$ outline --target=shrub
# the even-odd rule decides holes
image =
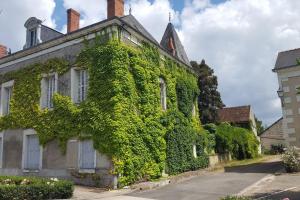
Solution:
[[[227,197],[220,199],[223,200],[251,200],[251,198],[247,197],[243,197],[231,196],[227,196]]]
[[[54,178],[49,179],[29,177],[4,176],[0,176],[0,200],[8,200],[6,199],[21,200],[28,199],[32,200],[55,199],[67,199],[72,197],[73,191],[73,183],[69,181],[61,180]]]
[[[295,147],[291,147],[293,148],[289,148],[285,153],[282,158],[284,165],[285,168],[288,173],[296,172],[300,172],[300,156],[298,152]]]
[[[271,146],[270,153],[274,155],[279,154],[283,154],[286,147],[284,146],[286,145],[280,144],[272,144]]]

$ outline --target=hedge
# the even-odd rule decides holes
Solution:
[[[73,183],[69,181],[63,180],[59,180],[55,178],[48,179],[42,178],[27,177],[5,176],[0,176],[0,200],[5,200],[9,199],[14,200],[33,200],[56,199],[67,199],[72,197],[74,188],[73,187]]]

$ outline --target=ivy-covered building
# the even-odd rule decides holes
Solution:
[[[198,93],[197,79],[173,25],[169,23],[161,42],[157,42],[151,35],[135,18],[132,14],[124,15],[124,0],[107,0],[108,19],[83,28],[79,27],[80,14],[72,9],[68,9],[68,33],[63,34],[42,24],[42,21],[34,17],[27,20],[25,24],[26,32],[26,42],[24,49],[13,54],[8,53],[5,46],[0,45],[0,80],[1,84],[0,121],[0,175],[27,175],[57,177],[71,179],[80,184],[109,186],[114,187],[125,185],[138,181],[157,178],[164,173],[173,174],[208,166],[208,160],[205,147],[207,140],[198,119],[196,101]]]

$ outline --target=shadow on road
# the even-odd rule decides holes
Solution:
[[[273,191],[270,193],[261,193],[254,196],[252,198],[256,200],[281,200],[285,198],[289,198],[289,200],[299,200],[300,198],[300,191],[289,191],[283,192],[277,191]],[[277,194],[273,194],[276,193],[279,192],[281,192]]]
[[[275,162],[263,163],[251,164],[242,166],[230,167],[225,167],[225,172],[230,173],[232,172],[237,173],[274,173],[282,169],[283,169],[283,165],[281,161],[277,161]]]

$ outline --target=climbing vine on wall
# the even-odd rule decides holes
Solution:
[[[89,138],[93,139],[95,149],[111,157],[115,167],[113,173],[118,174],[120,185],[125,185],[140,180],[146,180],[159,178],[164,168],[168,173],[172,174],[207,166],[208,160],[205,151],[206,139],[197,116],[193,116],[193,105],[198,93],[196,77],[191,72],[167,58],[161,58],[159,50],[146,43],[141,47],[133,48],[114,39],[104,43],[96,39],[95,42],[87,44],[78,57],[77,66],[85,66],[89,73],[89,88],[87,100],[79,105],[73,104],[70,97],[59,94],[54,95],[54,108],[50,110],[42,110],[39,105],[41,92],[40,85],[42,74],[56,72],[61,75],[70,69],[70,64],[62,59],[53,59],[43,63],[38,63],[15,72],[11,72],[1,77],[1,82],[15,79],[10,114],[0,119],[0,129],[27,128],[33,128],[37,131],[41,144],[45,145],[50,141],[57,139],[64,153],[67,141],[72,137]],[[160,103],[160,93],[159,80],[160,76],[165,80],[167,87],[167,111],[162,111]],[[199,154],[197,158],[193,157],[193,145],[197,145]]]

